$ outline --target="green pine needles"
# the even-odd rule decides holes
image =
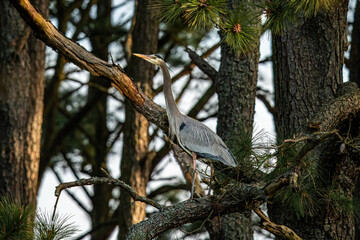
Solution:
[[[33,239],[32,228],[32,220],[34,216],[34,206],[23,206],[17,203],[9,197],[2,197],[0,200],[0,240],[29,240]]]
[[[183,17],[190,28],[194,28],[195,30],[201,28],[213,28],[214,24],[218,24],[219,16],[226,14],[225,7],[226,0],[190,0],[185,2],[182,6],[184,9],[184,13]]]
[[[238,53],[243,54],[253,51],[258,45],[260,33],[269,29],[275,34],[280,34],[288,28],[294,25],[299,17],[311,18],[316,16],[320,11],[330,11],[338,6],[340,0],[277,0],[255,1],[256,3],[249,1],[238,1],[235,7],[230,10],[226,0],[158,0],[152,7],[160,9],[160,17],[163,22],[172,24],[176,21],[181,20],[191,29],[195,30],[204,29],[208,30],[215,27],[220,30],[224,42]],[[266,18],[262,26],[261,16]]]
[[[74,223],[68,223],[70,216],[61,216],[56,213],[52,221],[50,215],[39,213],[36,216],[35,223],[34,234],[36,240],[59,240],[68,238],[75,234],[78,230],[74,225]]]
[[[62,217],[56,214],[53,221],[50,216],[40,213],[35,213],[35,208],[31,205],[24,206],[10,198],[2,196],[4,197],[0,197],[0,240],[55,240],[66,239],[70,237],[79,230],[77,230],[73,223],[67,223],[70,218],[66,216]]]
[[[261,27],[260,20],[260,16],[249,8],[243,6],[239,6],[235,11],[231,12],[227,17],[223,19],[221,26],[224,35],[223,40],[227,45],[241,53],[252,52],[258,45]],[[248,9],[248,11],[244,10]]]

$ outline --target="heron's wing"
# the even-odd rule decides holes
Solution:
[[[179,130],[178,139],[183,148],[191,152],[195,152],[198,156],[221,162],[227,165],[235,167],[236,163],[235,159],[225,144],[218,135],[205,125],[198,121],[194,119],[190,118],[186,118],[180,125]]]

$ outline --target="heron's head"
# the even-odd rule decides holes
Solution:
[[[164,61],[161,56],[156,54],[154,55],[144,55],[142,54],[134,53],[132,54],[143,59],[153,64],[160,66],[161,63],[164,62]]]

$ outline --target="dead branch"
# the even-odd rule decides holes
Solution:
[[[195,64],[197,66],[207,75],[208,75],[210,79],[214,82],[216,78],[217,74],[217,71],[207,62],[200,56],[195,52],[188,48],[187,47],[185,51],[189,54],[189,56],[191,59]]]
[[[64,56],[67,60],[72,62],[82,69],[89,71],[93,75],[110,81],[112,86],[116,88],[132,105],[135,109],[146,117],[149,121],[154,123],[161,128],[164,132],[168,132],[168,123],[165,110],[151,100],[142,90],[137,87],[129,77],[125,74],[120,66],[108,63],[96,57],[79,45],[66,37],[62,34],[34,8],[28,0],[15,0],[10,2],[18,11],[22,17],[33,30],[37,38],[41,39],[45,43]]]
[[[260,227],[266,230],[283,239],[294,240],[300,240],[303,239],[299,237],[294,231],[287,227],[283,225],[279,225],[272,222],[270,220],[260,209],[261,208],[254,208],[253,211],[259,216],[261,220]]]
[[[55,195],[58,199],[59,198],[61,191],[65,189],[73,187],[80,186],[99,184],[106,184],[118,186],[127,191],[134,200],[134,201],[138,201],[143,202],[152,206],[160,210],[166,209],[164,208],[166,207],[156,202],[151,199],[138,195],[131,187],[122,181],[111,177],[92,177],[85,179],[81,179],[71,182],[62,183],[57,186],[55,191]]]

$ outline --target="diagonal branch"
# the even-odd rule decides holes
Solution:
[[[272,222],[260,209],[261,208],[254,208],[253,211],[259,216],[261,220],[260,227],[264,229],[283,239],[294,240],[300,240],[303,239],[299,237],[294,231],[287,227],[283,225],[279,225]]]
[[[168,123],[165,110],[151,100],[142,90],[137,87],[129,77],[125,74],[120,66],[108,63],[98,58],[73,41],[62,34],[34,8],[28,0],[12,0],[11,3],[18,11],[22,17],[33,30],[36,36],[48,45],[64,56],[67,60],[72,62],[82,69],[89,71],[94,76],[101,77],[111,82],[111,85],[117,89],[132,105],[135,109],[137,111],[144,115],[148,120],[154,123],[161,128],[164,132],[168,132]]]
[[[216,78],[217,74],[217,71],[207,62],[200,56],[195,52],[188,48],[187,47],[185,51],[188,52],[190,58],[195,64],[197,66],[207,75],[208,75],[210,79],[214,82]]]

